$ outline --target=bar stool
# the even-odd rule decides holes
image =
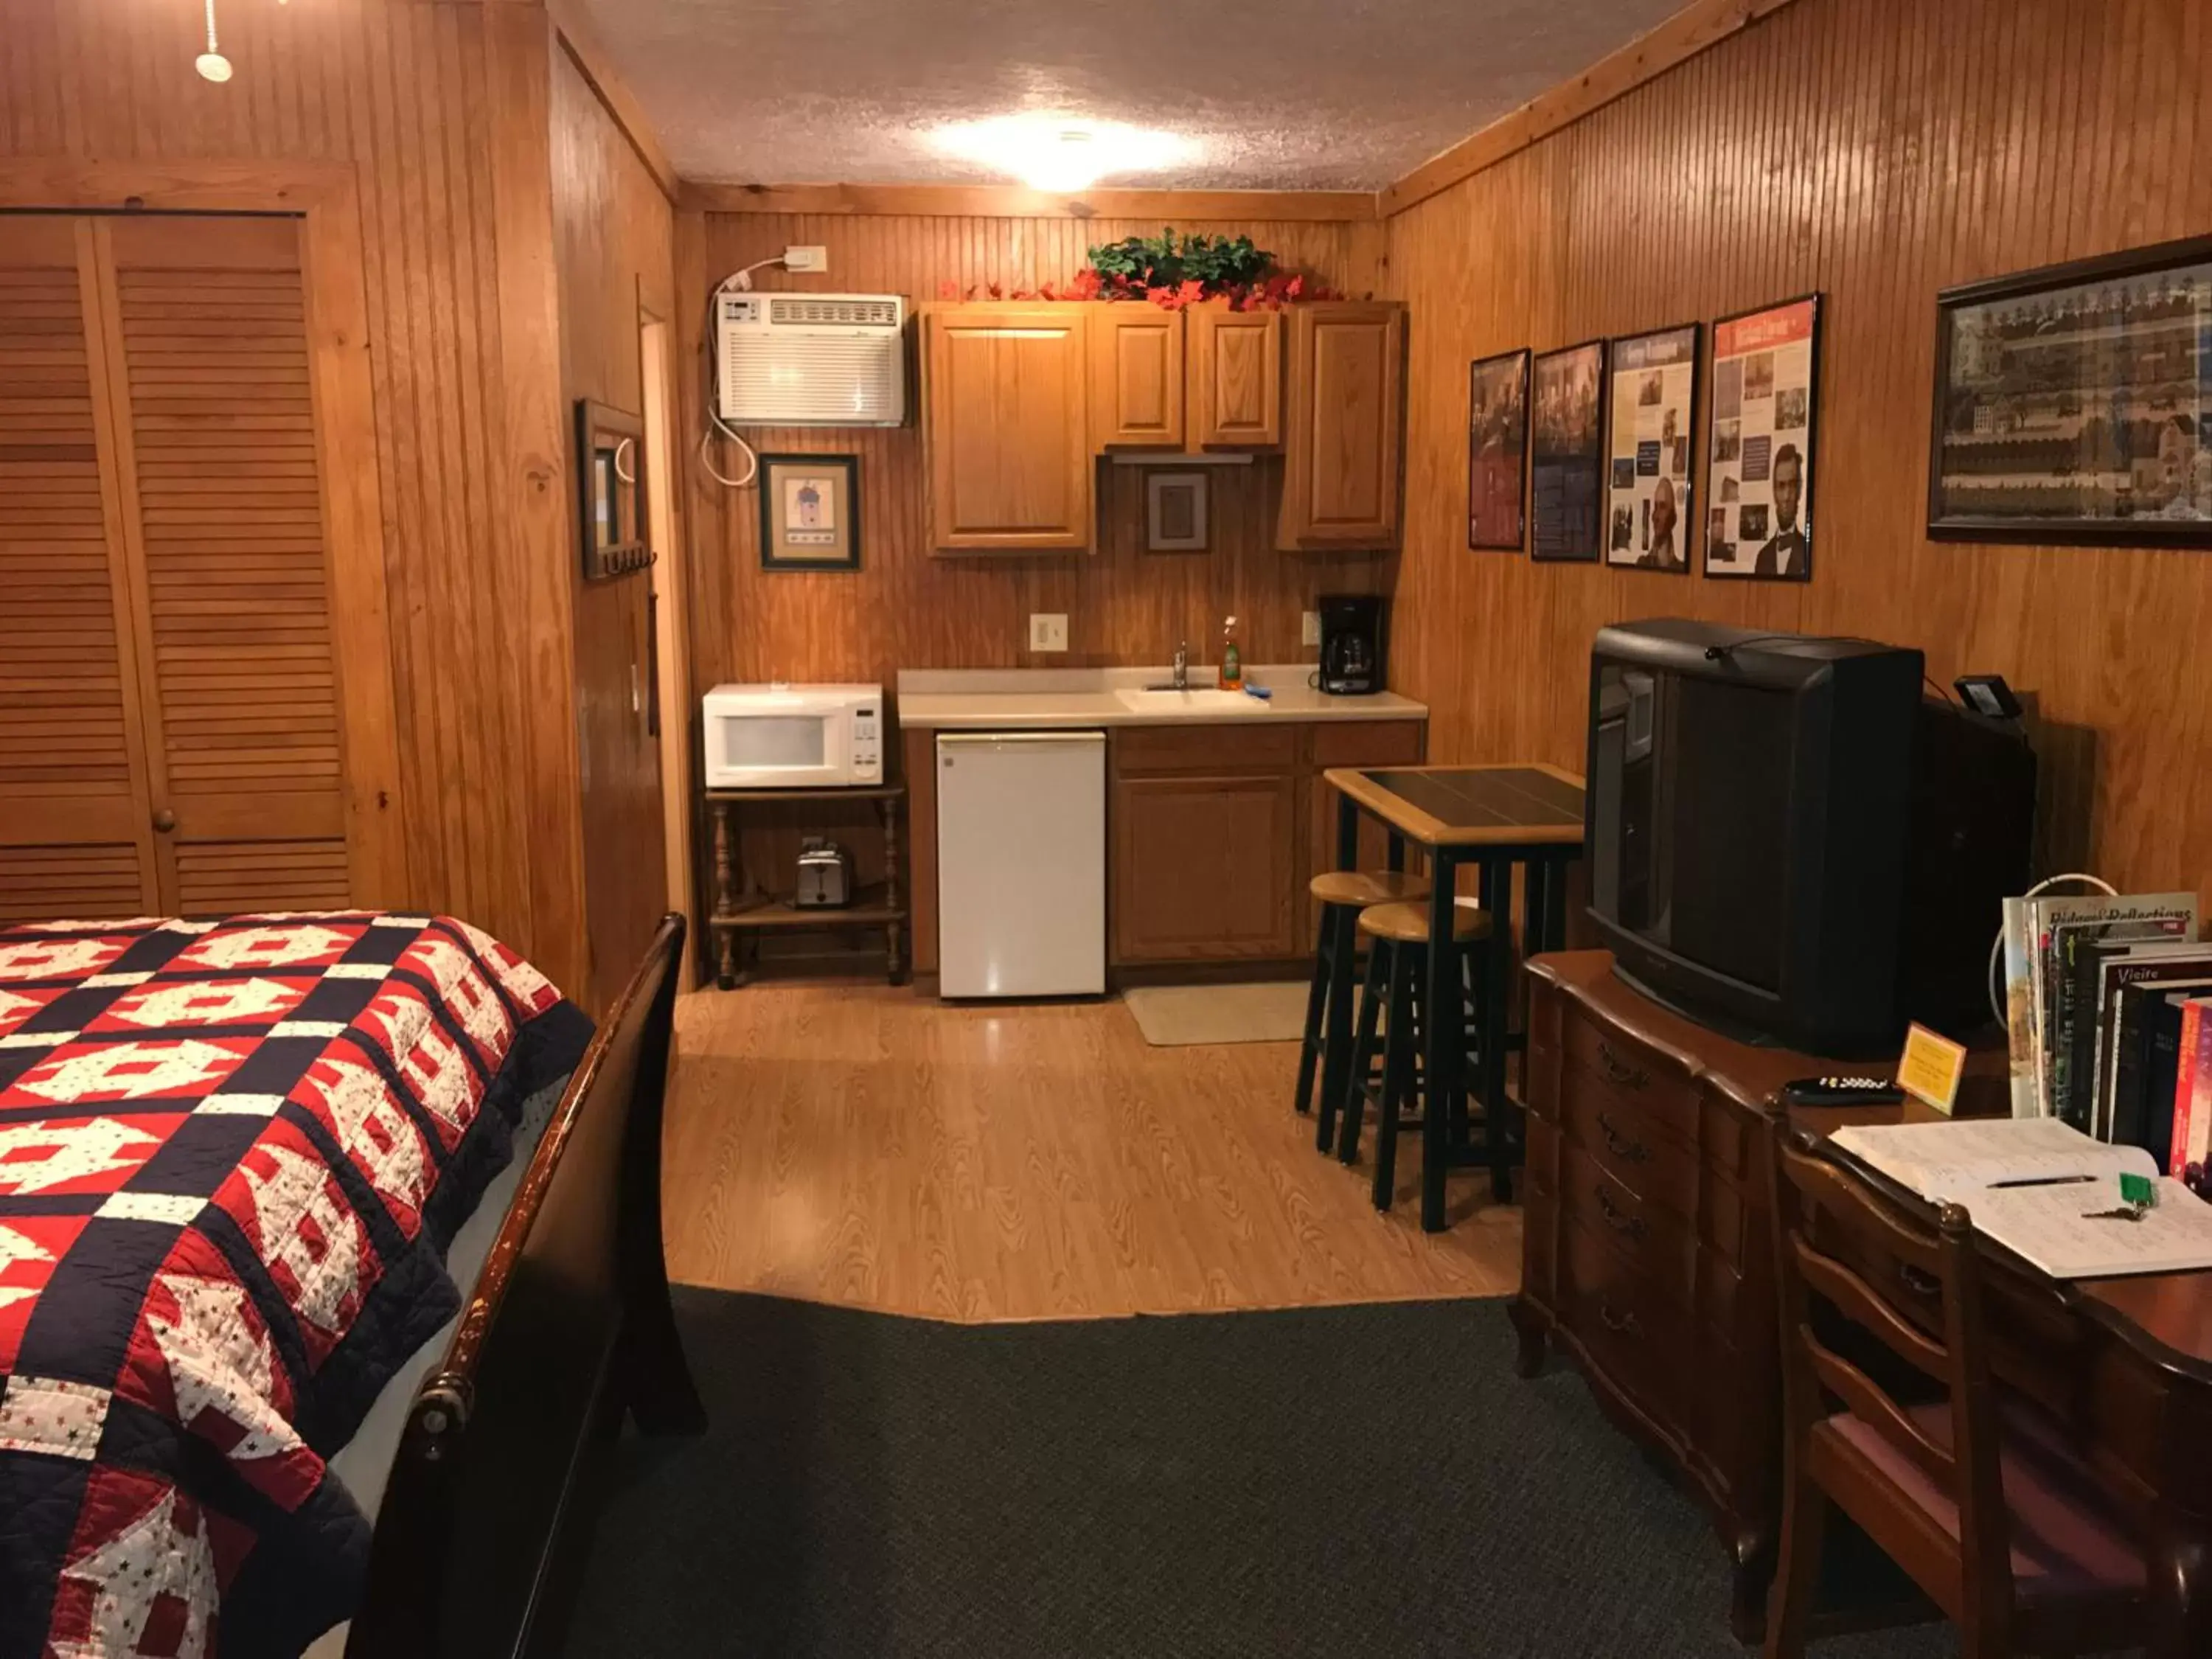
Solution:
[[[1348,994],[1356,954],[1355,925],[1360,910],[1373,905],[1400,902],[1418,903],[1427,899],[1431,890],[1426,880],[1398,872],[1328,871],[1312,878],[1308,890],[1321,907],[1315,965],[1304,1029],[1294,1103],[1301,1115],[1311,1110],[1316,1083],[1326,1050],[1327,1017],[1340,959],[1345,964],[1341,982]],[[1334,1146],[1340,1100],[1322,1098],[1316,1146],[1324,1152]]]
[[[1369,960],[1338,1153],[1346,1165],[1356,1164],[1364,1109],[1370,1102],[1376,1106],[1377,1138],[1371,1196],[1376,1208],[1386,1211],[1393,1205],[1398,1131],[1421,1125],[1422,1119],[1406,1114],[1407,1105],[1426,1096],[1427,1082],[1419,1064],[1423,1023],[1437,1012],[1423,1006],[1431,942],[1428,904],[1423,902],[1379,903],[1359,913],[1356,930],[1369,939]],[[1463,1043],[1480,1029],[1480,974],[1468,974],[1472,946],[1491,937],[1492,919],[1474,900],[1456,899],[1451,945],[1459,960],[1462,1002],[1448,1014],[1461,1023]],[[1387,995],[1389,1010],[1379,1078],[1375,1075],[1378,1016]],[[1424,1099],[1423,1110],[1449,1109],[1451,1103]]]

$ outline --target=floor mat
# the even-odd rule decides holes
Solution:
[[[1187,985],[1130,988],[1121,996],[1147,1042],[1155,1047],[1198,1046],[1231,1043],[1297,1042],[1302,1038],[1310,984],[1304,980],[1205,985]]]
[[[1524,1659],[1745,1659],[1728,1630],[1724,1557],[1706,1517],[1601,1416],[1582,1382],[1560,1364],[1525,1382],[1512,1374],[1513,1338],[1501,1303],[1467,1301],[1059,1323],[959,1326],[683,1287],[677,1310],[713,1425],[702,1439],[618,1443],[617,1486],[597,1527],[567,1651],[572,1659],[687,1659],[724,1655],[786,1659],[1299,1656],[1518,1656]],[[1816,1643],[1814,1659],[1945,1659],[1957,1646],[1945,1626]]]

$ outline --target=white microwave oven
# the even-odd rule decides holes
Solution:
[[[884,702],[880,684],[799,684],[717,685],[704,698],[705,782],[708,788],[836,787],[874,785],[883,781]]]

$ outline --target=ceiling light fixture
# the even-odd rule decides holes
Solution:
[[[195,68],[202,76],[211,82],[221,83],[229,81],[234,74],[231,62],[219,51],[217,35],[215,0],[205,0],[206,51],[195,59]]]
[[[1032,189],[1058,194],[1079,192],[1105,177],[1158,171],[1195,158],[1199,147],[1194,141],[1179,135],[1113,122],[1043,112],[1028,112],[948,125],[936,130],[932,143],[943,153],[1014,176]]]

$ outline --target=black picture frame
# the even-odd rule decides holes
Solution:
[[[2192,408],[2212,396],[2212,374],[2206,373],[2200,324],[2191,331],[2184,309],[2169,330],[2145,318],[2145,333],[2172,332],[2197,366],[2192,378],[2172,375],[2149,384],[2148,433],[2136,436],[2132,378],[2106,388],[2088,382],[2095,362],[2119,362],[2127,335],[2112,337],[2108,349],[2086,357],[2082,375],[2055,391],[2023,387],[2005,397],[1977,395],[1962,388],[1963,376],[1985,377],[1980,362],[2001,350],[2007,370],[2016,365],[2015,337],[1990,344],[1976,338],[1973,367],[1961,362],[1966,336],[1996,332],[1993,327],[1968,329],[1970,319],[1995,319],[2003,307],[2037,300],[2062,301],[2041,315],[2063,319],[2067,292],[2207,268],[2193,280],[2200,295],[2212,280],[2212,237],[2202,235],[1954,286],[1937,295],[1936,356],[1929,454],[1927,531],[1932,538],[2049,545],[2212,547],[2212,454],[2203,431],[2184,431],[2195,420],[2175,403],[2172,414],[2161,414],[2162,388],[2188,383]],[[1965,510],[1960,498],[1970,471],[1948,470],[1946,452],[1979,440],[2004,443],[2008,421],[2049,422],[2057,428],[2046,443],[2074,440],[2080,447],[2097,442],[2088,398],[2102,392],[2111,393],[2105,430],[2124,429],[2122,444],[2094,459],[2124,463],[2129,511],[2069,518]],[[2173,487],[2176,454],[2181,468],[2180,495],[2197,501],[2202,517],[2153,517],[2133,511],[2138,483],[2148,483],[2152,492]],[[2115,468],[2099,469],[2117,507],[2123,499]],[[2077,325],[2045,345],[2079,342],[2082,331]],[[2083,477],[2076,469],[2048,474],[2054,481]],[[2047,488],[2080,491],[2094,486],[2055,483]],[[2130,368],[2141,368],[2142,359],[2130,351]],[[2172,511],[2172,498],[2155,508]]]
[[[1602,562],[1610,569],[1632,569],[1687,577],[1697,563],[1692,556],[1701,529],[1697,458],[1703,386],[1705,332],[1702,323],[1692,321],[1612,338],[1608,343],[1607,396],[1605,401],[1607,483]],[[1645,564],[1636,559],[1617,560],[1613,557],[1619,483],[1615,470],[1614,427],[1620,418],[1620,383],[1624,374],[1641,372],[1641,365],[1623,366],[1637,348],[1650,343],[1686,335],[1686,356],[1673,358],[1663,368],[1687,363],[1690,379],[1689,398],[1674,438],[1652,441],[1662,446],[1654,476],[1668,483],[1670,505],[1680,537],[1678,562],[1671,564]],[[1677,475],[1668,445],[1676,441],[1688,446],[1682,471]],[[1634,477],[1642,476],[1639,453],[1630,488],[1636,490]]]
[[[1607,492],[1606,483],[1607,398],[1610,381],[1608,343],[1601,337],[1533,356],[1530,379],[1528,546],[1532,562],[1602,563]],[[1553,455],[1545,450],[1540,403],[1545,366],[1559,360],[1590,355],[1595,356],[1595,390],[1590,410],[1589,448],[1585,455],[1567,448]],[[1579,483],[1587,495],[1587,504],[1578,508],[1573,502]],[[1564,544],[1587,551],[1546,550]]]
[[[622,576],[650,565],[654,556],[647,541],[643,422],[638,416],[586,398],[575,403],[579,534],[584,580],[600,580]]]
[[[1528,397],[1531,354],[1527,347],[1472,361],[1468,375],[1468,547],[1473,550],[1522,550],[1526,544],[1528,530],[1527,482],[1528,453]],[[1486,539],[1478,534],[1477,501],[1476,401],[1480,386],[1501,368],[1509,368],[1512,377],[1505,387],[1510,397],[1498,434],[1506,445],[1505,459],[1512,467],[1512,533],[1510,538]]]
[[[1705,538],[1700,561],[1701,574],[1713,580],[1810,582],[1813,572],[1817,465],[1816,444],[1819,424],[1826,309],[1824,291],[1816,290],[1717,319],[1707,331],[1707,399]],[[1722,457],[1725,418],[1742,422],[1741,413],[1727,416],[1728,392],[1721,354],[1728,330],[1768,318],[1780,319],[1802,310],[1809,312],[1807,341],[1809,359],[1800,422],[1784,422],[1779,405],[1790,388],[1771,386],[1770,394],[1776,401],[1767,432],[1774,465],[1778,465],[1787,450],[1796,449],[1801,495],[1797,520],[1802,528],[1794,569],[1759,571],[1757,562],[1766,549],[1753,555],[1750,568],[1715,568],[1713,525],[1738,504],[1727,497]],[[1803,435],[1782,438],[1782,433],[1801,431]],[[1748,388],[1739,391],[1739,399],[1747,398]]]
[[[860,569],[863,541],[858,455],[792,453],[758,455],[759,553],[763,570],[786,573],[853,572]],[[782,507],[786,471],[796,472],[809,480],[817,476],[836,474],[841,478],[839,489],[828,523],[818,530],[779,531],[778,507]],[[792,545],[793,535],[799,533],[817,538],[815,550],[799,550]]]

